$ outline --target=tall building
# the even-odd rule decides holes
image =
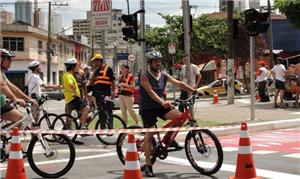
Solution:
[[[51,33],[56,34],[61,33],[63,31],[62,24],[62,15],[54,12],[52,12],[51,17]]]
[[[105,30],[105,43],[108,44],[112,43],[118,40],[118,39],[122,39],[122,30],[121,32],[122,26],[122,22],[121,18],[122,14],[122,10],[116,9],[112,9],[112,28],[107,30]],[[83,35],[87,37],[88,39],[88,43],[91,44],[91,23],[90,25],[91,17],[91,13],[89,10],[87,13],[87,19],[77,19],[73,20],[73,34],[76,35]],[[96,44],[100,46],[102,45],[102,35],[101,30],[95,30],[93,33],[94,40],[94,44]]]
[[[246,4],[245,0],[234,0],[234,9],[245,10],[246,8]],[[227,8],[227,0],[219,0],[219,12],[225,12]]]
[[[16,1],[15,4],[15,21],[20,21],[33,25],[33,11],[32,6],[33,6],[31,1]]]

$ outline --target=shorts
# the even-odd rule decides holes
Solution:
[[[83,99],[79,97],[75,97],[73,100],[68,103],[67,102],[67,107],[71,109],[69,110],[75,110],[79,111],[83,109],[86,105],[86,104],[83,100]]]
[[[12,105],[9,103],[4,104],[1,108],[1,115],[2,115],[14,109]]]
[[[165,119],[164,119],[164,115],[171,111],[172,110],[171,108],[167,109],[166,109],[161,106],[161,107],[151,109],[147,110],[141,110],[140,113],[141,117],[143,121],[144,128],[148,128],[153,126],[155,125],[157,121],[157,117],[159,117],[164,120],[167,120]]]
[[[275,88],[281,90],[285,90],[285,82],[279,80],[275,80]]]

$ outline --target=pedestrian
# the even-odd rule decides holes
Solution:
[[[275,79],[275,87],[274,104],[274,108],[278,108],[279,107],[284,108],[284,102],[285,84],[286,80],[285,78],[286,74],[286,69],[284,65],[282,63],[282,58],[280,57],[278,57],[276,61],[276,65],[273,67],[271,71],[273,76]],[[280,105],[277,104],[277,99],[280,94]]]
[[[41,91],[41,87],[48,89],[60,89],[60,85],[49,85],[45,83],[44,82],[40,77],[41,70],[40,66],[40,62],[36,60],[29,62],[28,65],[28,69],[32,71],[32,73],[28,76],[26,84],[27,84],[28,88],[28,95],[32,97],[34,99],[41,105],[42,97],[44,96]],[[32,106],[31,110],[33,117],[34,118],[36,122],[38,122],[40,115],[40,107],[38,106]]]
[[[190,72],[191,84],[190,84],[193,88],[197,89],[199,87],[202,76],[201,75],[199,69],[196,64],[191,63],[190,66]],[[188,58],[184,56],[182,61],[184,65],[182,66],[181,73],[181,81],[182,81],[187,84],[186,67],[187,60]],[[188,93],[186,91],[182,90],[181,91],[180,95],[180,99],[184,100],[187,99],[188,99]],[[184,107],[181,105],[179,105],[178,109],[182,112],[184,111]]]
[[[196,92],[196,89],[192,87],[185,84],[184,82],[176,80],[176,79],[166,73],[160,71],[161,67],[161,61],[162,57],[160,52],[156,51],[151,51],[146,53],[145,57],[148,64],[148,70],[143,74],[141,74],[141,78],[140,93],[141,94],[140,101],[140,112],[143,122],[144,128],[151,128],[155,127],[157,120],[157,116],[164,120],[168,119],[172,119],[180,117],[181,113],[178,109],[172,108],[171,103],[163,99],[163,94],[165,90],[166,85],[168,81],[172,83],[176,86],[183,90],[190,92]],[[152,163],[150,159],[152,151],[152,145],[153,137],[154,133],[149,132],[145,134],[144,148],[146,160],[146,165],[141,168],[145,172],[147,177],[155,177],[152,167]],[[171,146],[178,150],[184,149],[175,141]]]
[[[120,103],[120,108],[122,113],[122,117],[124,121],[126,124],[127,126],[128,120],[127,111],[128,111],[130,115],[137,125],[139,125],[139,121],[137,116],[134,110],[133,111],[133,106],[134,100],[133,96],[135,88],[135,84],[134,77],[129,71],[129,66],[127,65],[122,65],[121,70],[121,74],[118,80],[118,85],[119,89],[118,92],[118,96]]]
[[[80,92],[80,96],[86,103],[87,101],[87,80],[85,76],[85,74],[81,67],[79,63],[78,62],[75,68],[74,76],[77,82],[78,87],[79,87]]]
[[[297,108],[300,106],[299,104],[300,90],[300,63],[299,63],[295,65],[295,73],[297,76],[297,81],[296,85],[297,83],[297,88],[295,100],[295,104],[294,107]]]
[[[245,86],[245,90],[247,93],[251,91],[249,90],[250,88],[250,72],[251,74],[250,70],[251,71],[250,67],[250,63],[248,62],[246,62],[245,67],[245,72],[244,76],[245,74],[244,82]]]
[[[260,102],[266,102],[270,101],[269,97],[266,94],[267,77],[269,72],[268,71],[265,66],[265,62],[264,61],[260,61],[259,64],[260,67],[259,70],[256,75],[257,75],[258,91],[259,96],[260,98]]]
[[[113,100],[115,97],[115,78],[114,73],[112,69],[109,65],[103,63],[103,56],[100,54],[95,54],[95,56],[91,59],[95,66],[95,69],[90,80],[90,85],[94,86],[93,93],[92,95],[96,98],[96,102],[98,106],[102,106],[104,105],[109,117],[109,119],[107,119],[109,123],[107,127],[112,130],[113,126],[112,112],[113,110],[113,102],[111,101],[105,101],[106,98],[109,97]],[[105,111],[99,111],[99,118],[101,119],[105,119],[106,117]],[[100,125],[101,129],[105,129],[106,125],[105,120],[100,120]]]

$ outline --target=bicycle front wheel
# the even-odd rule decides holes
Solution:
[[[73,130],[80,129],[79,123],[81,122],[77,121],[79,119],[75,119],[72,115],[68,114],[61,114],[60,116],[59,114],[53,122],[52,125],[53,129],[58,130]],[[77,137],[77,134],[72,134],[74,135],[68,135],[73,142]],[[68,119],[72,121],[71,122],[70,126],[67,126],[67,121]]]
[[[117,140],[118,134],[111,133],[113,134],[96,134],[97,139],[104,144],[109,145],[115,145]],[[112,120],[113,125],[112,129],[121,129],[126,128],[126,125],[122,118],[120,116],[113,114],[112,117],[113,122]],[[98,129],[109,129],[108,124],[107,120],[106,122],[106,125],[101,127],[101,121],[99,121],[103,119],[98,119],[95,127],[96,131]],[[98,118],[99,115],[97,114],[94,116]]]
[[[212,132],[207,129],[200,129],[202,130],[190,131],[187,135],[185,141],[185,149],[186,155],[193,168],[202,174],[207,175],[211,175],[217,172],[218,172],[222,165],[223,161],[223,154],[222,147],[217,137]]]
[[[49,138],[48,134],[37,134],[41,135],[42,141],[36,136],[38,135],[33,136],[28,147],[27,154],[29,165],[31,166],[32,170],[36,172],[40,176],[46,178],[57,178],[62,176],[66,174],[72,167],[74,163],[75,159],[75,150],[74,146],[68,137],[64,135],[51,134],[52,138],[57,140],[49,141],[43,139]]]

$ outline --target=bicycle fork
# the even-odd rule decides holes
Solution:
[[[196,148],[198,152],[202,154],[207,152],[207,151],[203,137],[201,134],[201,132],[191,131],[194,133],[193,137]]]

